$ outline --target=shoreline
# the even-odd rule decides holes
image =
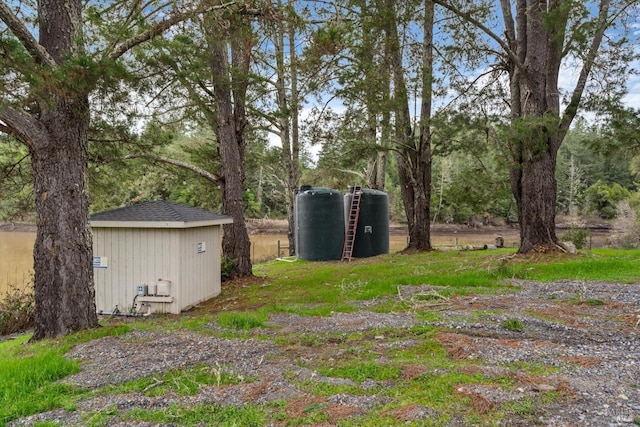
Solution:
[[[431,223],[431,232],[438,234],[455,234],[459,233],[472,234],[496,234],[513,232],[517,232],[519,228],[517,223],[500,225],[481,225],[471,226],[464,224]],[[286,220],[272,219],[258,219],[248,218],[246,221],[247,231],[249,235],[258,234],[287,234],[288,229]],[[616,232],[615,224],[604,221],[575,223],[560,220],[556,222],[556,230],[559,232],[565,231],[574,227],[583,228],[593,232]],[[5,221],[0,223],[0,232],[37,232],[37,228],[36,224],[24,222],[15,222]],[[394,222],[389,223],[389,235],[405,235],[408,233],[406,224]]]
[[[31,232],[35,233],[37,230],[37,225],[33,224],[21,222],[0,222],[0,232]]]

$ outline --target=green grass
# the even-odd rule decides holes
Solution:
[[[439,251],[409,255],[398,253],[344,263],[299,261],[292,263],[274,261],[255,265],[254,274],[268,277],[268,283],[231,290],[237,302],[233,311],[175,317],[154,317],[130,323],[118,322],[56,340],[28,343],[28,335],[0,342],[0,426],[13,419],[56,408],[74,408],[77,399],[90,393],[62,385],[59,380],[79,370],[78,364],[65,358],[65,354],[73,345],[111,335],[121,335],[137,329],[184,331],[206,334],[215,333],[207,326],[214,321],[236,337],[256,337],[254,329],[267,327],[268,313],[283,312],[308,316],[329,316],[335,313],[365,309],[380,312],[414,312],[420,321],[439,321],[439,312],[427,305],[460,295],[502,293],[515,291],[513,279],[546,281],[573,280],[640,283],[640,250],[602,250],[583,251],[578,255],[546,255],[516,256],[511,248],[491,251]],[[356,385],[334,385],[301,381],[299,386],[319,397],[345,392],[367,394],[384,393],[400,406],[416,403],[426,406],[439,415],[432,423],[439,426],[458,413],[472,424],[491,424],[500,419],[502,409],[485,415],[472,412],[467,397],[455,394],[455,388],[462,384],[497,383],[504,387],[510,387],[509,378],[489,378],[464,372],[459,367],[479,361],[453,360],[434,337],[439,330],[434,326],[425,325],[407,329],[349,333],[260,335],[260,339],[269,339],[287,352],[318,355],[307,364],[324,376],[352,379]],[[288,426],[328,422],[322,406],[312,403],[303,415],[291,419],[283,405],[251,405],[229,408],[211,406],[191,408],[174,407],[151,411],[138,410],[121,414],[113,407],[87,414],[82,423],[89,426],[103,426],[116,414],[126,420],[186,425],[263,425],[278,421]],[[204,385],[227,385],[248,380],[226,374],[217,368],[195,367],[102,389],[98,394],[141,392],[152,397],[170,394],[191,395]],[[393,420],[384,408],[363,416],[341,420],[340,425],[387,425]],[[436,294],[417,295],[412,302],[388,297],[397,295],[399,286],[417,286],[421,285],[440,286]],[[503,409],[526,415],[534,413],[542,400],[518,402]],[[415,344],[384,349],[387,359],[380,364],[376,335],[384,336],[387,343],[410,341]],[[552,368],[515,362],[508,367],[536,375],[546,375]],[[425,373],[409,380],[402,377],[402,366],[425,366]],[[368,378],[391,385],[364,391],[359,385]],[[577,298],[575,304],[602,305],[607,301]],[[505,322],[502,327],[520,331],[521,324]],[[475,316],[490,316],[490,311],[478,311]]]
[[[521,320],[513,318],[512,318],[504,320],[501,325],[502,327],[503,328],[508,330],[520,332],[524,331],[524,326]]]
[[[637,283],[640,279],[640,250],[629,250],[595,249],[590,251],[584,251],[578,256],[566,255],[555,257],[550,256],[544,257],[537,263],[534,257],[529,264],[530,270],[528,278],[545,282],[565,279],[627,283]]]
[[[31,414],[69,405],[72,396],[79,393],[68,386],[63,385],[55,382],[68,375],[78,372],[80,368],[76,362],[64,358],[63,353],[60,349],[41,346],[30,355],[19,357],[15,357],[15,349],[12,344],[6,345],[2,344],[1,349],[2,361],[0,365],[0,425],[17,417]]]
[[[247,295],[247,304],[256,303],[260,301],[276,301],[279,306],[295,304],[321,304],[343,306],[346,300],[367,300],[396,294],[399,285],[420,285],[425,284],[457,288],[475,288],[479,287],[494,288],[505,286],[499,281],[504,277],[495,271],[493,264],[487,261],[486,253],[472,252],[459,253],[453,252],[433,252],[425,254],[405,255],[394,254],[348,263],[299,261],[293,264],[274,261],[256,267],[256,274],[279,278],[271,284]]]
[[[130,393],[142,393],[150,397],[160,396],[170,393],[174,393],[183,396],[195,395],[201,387],[211,385],[217,386],[237,384],[248,381],[248,379],[231,373],[223,367],[219,366],[199,366],[172,371],[159,375],[150,377],[146,377],[126,382],[118,385],[107,386],[102,392],[119,394]]]
[[[263,327],[265,322],[267,319],[267,315],[263,312],[222,312],[218,314],[218,323],[220,327],[238,330],[247,330],[259,327]]]
[[[62,407],[73,408],[75,397],[86,392],[57,382],[61,379],[80,370],[78,363],[64,357],[64,353],[75,344],[110,335],[120,335],[130,330],[130,326],[117,326],[100,328],[71,335],[56,341],[46,340],[28,345],[29,335],[24,335],[12,340],[0,342],[0,426],[15,418]]]
[[[267,422],[266,413],[261,406],[255,405],[250,405],[223,407],[215,405],[203,405],[192,408],[185,408],[176,405],[160,410],[150,410],[134,409],[123,416],[125,421],[143,421],[152,423],[173,424],[184,426],[211,426],[230,427],[234,426],[261,427],[268,424]]]
[[[341,307],[339,311],[349,311],[345,306],[346,301],[368,300],[396,294],[399,285],[429,285],[449,288],[448,294],[465,294],[478,291],[491,292],[506,290],[511,279],[526,279],[546,282],[565,279],[578,280],[592,280],[631,283],[640,281],[640,250],[603,250],[583,251],[580,255],[550,255],[514,256],[513,250],[503,249],[495,251],[438,251],[411,255],[395,254],[381,256],[370,259],[356,260],[350,263],[298,261],[294,263],[285,263],[274,261],[258,265],[255,269],[256,274],[278,278],[269,285],[246,293],[247,304],[267,301],[278,306],[301,307],[312,304]]]

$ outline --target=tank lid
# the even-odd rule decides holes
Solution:
[[[322,187],[318,187],[306,186],[309,187],[305,190],[300,189],[299,193],[312,194],[335,195],[333,194],[342,195],[340,191],[332,189]]]
[[[361,188],[361,193],[369,195],[378,195],[382,196],[382,195],[386,196],[387,194],[388,193],[382,191],[368,188]],[[353,195],[354,189],[353,185],[348,187],[348,193]]]

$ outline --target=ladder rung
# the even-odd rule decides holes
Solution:
[[[353,189],[353,195],[349,212],[349,217],[347,223],[347,228],[345,236],[345,242],[343,248],[342,260],[350,260],[352,257],[353,249],[359,214],[359,208],[362,192],[362,187],[354,184]]]

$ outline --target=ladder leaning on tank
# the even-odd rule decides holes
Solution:
[[[342,261],[350,261],[352,258],[353,250],[356,234],[357,225],[360,211],[360,203],[362,192],[362,187],[354,184],[353,191],[353,195],[350,206],[348,211],[346,232],[345,233],[345,238],[342,255]]]

